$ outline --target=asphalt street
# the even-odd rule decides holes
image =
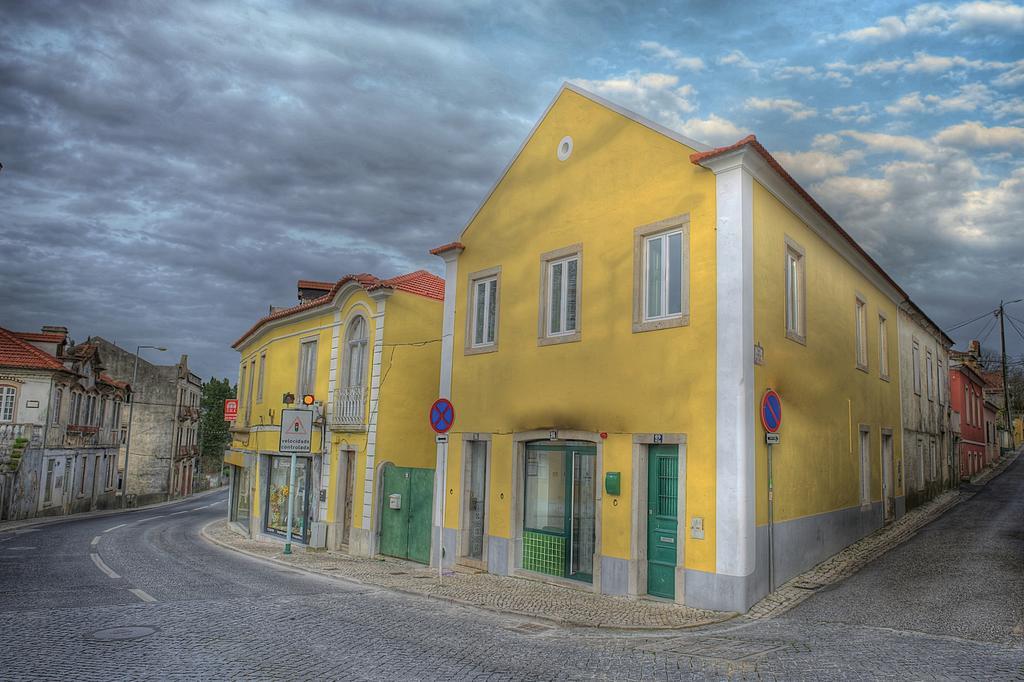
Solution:
[[[447,603],[309,575],[240,555],[206,542],[200,528],[227,513],[224,492],[154,509],[0,532],[0,641],[4,641],[3,680],[216,679],[871,679],[1024,679],[1024,459],[906,543],[835,587],[818,593],[782,618],[753,622],[740,618],[702,630],[632,633],[558,628]]]

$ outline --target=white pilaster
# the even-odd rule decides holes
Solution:
[[[379,393],[381,373],[381,364],[384,334],[386,296],[391,292],[373,293],[377,309],[372,316],[374,323],[374,336],[372,352],[372,365],[367,428],[366,460],[364,474],[364,488],[362,513],[363,529],[372,529],[371,520],[373,504],[373,485],[376,466],[375,462],[377,431]]]
[[[463,248],[454,248],[439,255],[445,262],[445,294],[443,306],[443,314],[441,348],[441,361],[438,396],[451,399],[452,375],[458,268],[458,257],[462,252]],[[446,464],[445,459],[446,445],[437,443],[436,450],[434,517],[435,537],[442,537],[440,530],[443,524],[442,513],[442,504],[446,490]],[[432,551],[431,556],[436,557],[436,551]],[[456,405],[456,420],[458,413],[458,405]]]

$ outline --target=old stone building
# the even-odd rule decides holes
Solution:
[[[117,503],[118,457],[121,418],[131,390],[127,383],[108,376],[102,354],[93,345],[72,346],[65,327],[44,327],[41,332],[13,332],[0,328],[0,519],[18,519],[74,513],[114,507]]]
[[[201,378],[189,369],[187,355],[182,355],[178,363],[160,366],[140,357],[135,381],[133,418],[126,488],[130,505],[141,505],[192,494],[193,479],[199,460],[199,409],[203,384]],[[136,354],[100,337],[92,337],[87,342],[97,347],[105,360],[107,373],[119,380],[131,382],[136,360]],[[125,468],[126,446],[121,446],[121,470]],[[123,412],[123,428],[127,431],[129,410]]]

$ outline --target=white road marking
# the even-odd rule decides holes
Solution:
[[[110,578],[115,579],[120,578],[119,574],[113,571],[110,567],[106,565],[97,553],[91,553],[90,557],[95,565]]]
[[[157,600],[143,590],[138,588],[132,588],[128,590],[141,600],[145,602],[156,602]]]
[[[147,517],[140,520],[136,523],[141,523],[146,521],[165,517],[167,515],[157,515],[155,516]]]
[[[107,529],[102,532],[107,533],[127,525],[126,523],[123,523]]]
[[[96,536],[91,540],[91,545],[94,546],[98,545],[101,539],[101,536]]]
[[[186,513],[191,510],[182,510],[184,511],[175,512],[169,515],[172,515],[170,516]]]
[[[32,550],[37,548],[34,546],[13,546],[6,548],[9,550]]]

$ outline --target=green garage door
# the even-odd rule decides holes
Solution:
[[[383,470],[383,498],[381,524],[380,553],[386,555],[428,564],[430,560],[432,505],[434,470],[388,466]],[[397,495],[397,509],[391,507],[391,495]]]

